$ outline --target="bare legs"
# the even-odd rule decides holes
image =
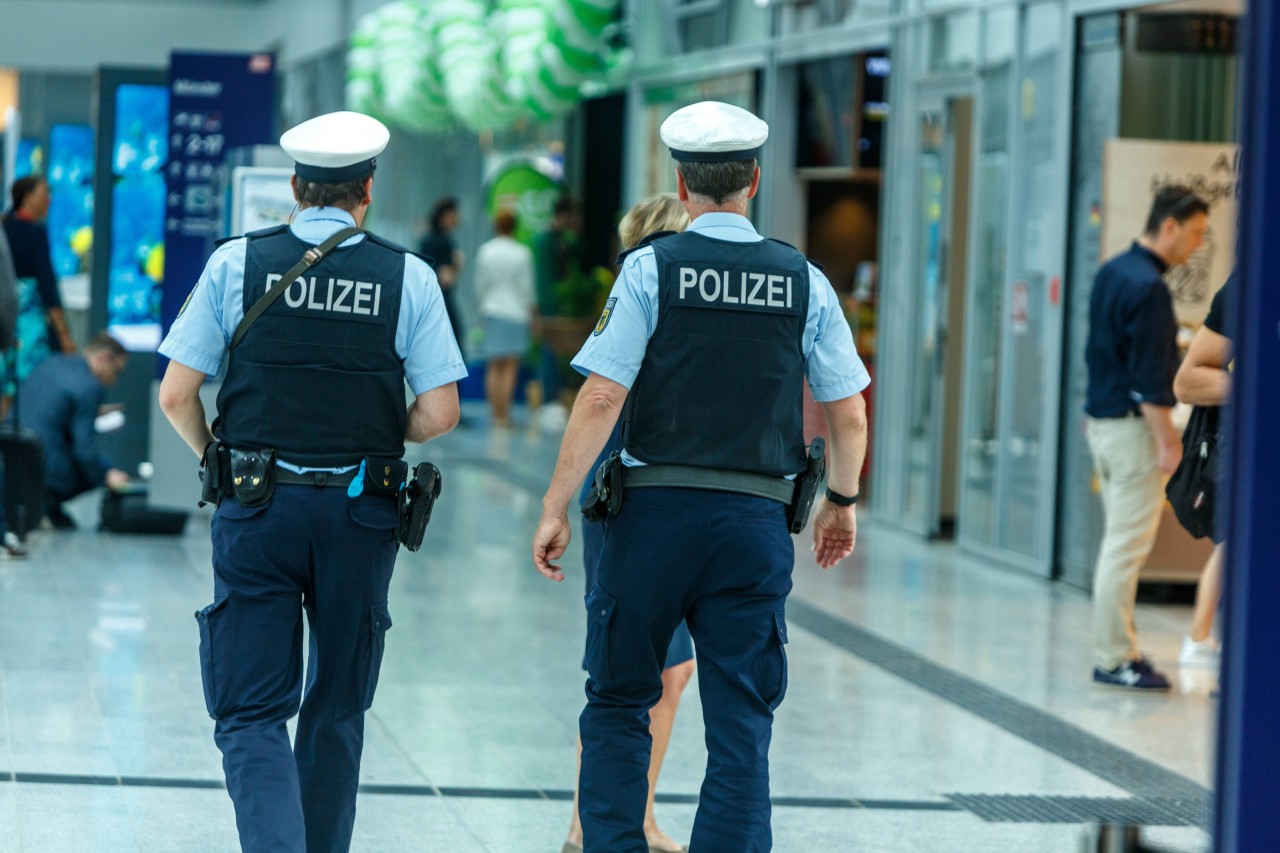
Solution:
[[[1223,543],[1219,543],[1215,547],[1203,570],[1198,582],[1194,608],[1189,633],[1190,638],[1196,642],[1202,642],[1209,638],[1222,590]]]
[[[518,356],[489,359],[486,367],[485,384],[486,396],[491,408],[493,423],[497,425],[510,425],[510,408],[514,395],[520,360]]]
[[[657,781],[669,742],[680,698],[694,671],[695,664],[692,659],[665,669],[662,673],[663,689],[662,699],[650,710],[650,731],[652,739],[652,748],[648,776],[648,794],[644,823],[644,831],[649,844],[659,850],[681,850],[681,846],[663,833],[657,824],[654,814],[654,802]],[[577,802],[577,791],[575,786],[574,808],[567,839],[571,843],[580,845],[582,841],[582,830],[578,815]],[[581,760],[581,740],[578,744],[579,769]]]

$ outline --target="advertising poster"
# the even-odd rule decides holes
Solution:
[[[164,86],[125,83],[116,89],[111,165],[111,242],[109,253],[107,324],[109,331],[131,351],[153,351],[160,341],[160,303],[164,264],[164,167],[168,158],[167,135],[169,96]]]
[[[169,86],[170,106],[168,128],[169,161],[165,171],[166,185],[164,212],[164,283],[160,317],[163,331],[168,329],[191,291],[224,228],[230,173],[226,158],[231,149],[276,142],[275,101],[275,55],[267,53],[250,54],[175,52],[170,55]]]
[[[43,174],[44,152],[39,140],[28,138],[22,138],[18,143],[14,170],[13,181],[35,174]]]
[[[1120,139],[1107,141],[1105,149],[1102,258],[1109,258],[1125,250],[1143,231],[1154,195],[1165,186],[1180,184],[1190,187],[1210,204],[1209,229],[1204,245],[1187,263],[1170,270],[1166,277],[1172,292],[1179,323],[1198,327],[1207,315],[1212,297],[1234,269],[1239,187],[1239,147],[1235,144],[1170,142],[1147,140]]]
[[[48,228],[54,267],[60,278],[88,272],[88,255],[92,245],[94,202],[93,192],[95,160],[93,129],[88,125],[61,124],[53,126],[50,133],[48,178],[51,190],[51,202],[48,219]]]
[[[564,191],[563,185],[530,163],[515,160],[500,171],[492,178],[486,204],[486,211],[490,219],[501,209],[511,209],[517,216],[517,230],[514,236],[518,241],[531,246],[536,235],[548,228],[551,222],[556,201]]]

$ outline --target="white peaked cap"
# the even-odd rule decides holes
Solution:
[[[682,108],[671,114],[663,123],[660,129],[661,139],[669,148],[674,159],[687,161],[713,161],[746,160],[754,158],[768,136],[768,125],[749,111],[726,103],[715,101],[703,101]]]
[[[376,158],[387,146],[390,136],[388,128],[375,118],[357,112],[339,111],[311,118],[287,131],[280,137],[280,146],[295,160],[295,173],[302,179],[318,183],[341,183],[363,179],[371,175],[376,167]]]

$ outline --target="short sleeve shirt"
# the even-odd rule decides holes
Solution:
[[[1124,417],[1138,412],[1143,403],[1169,408],[1177,402],[1173,394],[1173,379],[1178,367],[1177,324],[1169,289],[1162,276],[1168,268],[1163,260],[1136,241],[1129,249],[1107,262],[1098,272],[1090,295],[1089,328],[1085,354],[1088,373],[1085,410],[1093,418]]]
[[[1235,287],[1235,274],[1233,274],[1214,296],[1209,313],[1204,322],[1205,327],[1218,334],[1226,336],[1226,310],[1227,292]]]

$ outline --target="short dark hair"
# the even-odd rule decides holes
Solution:
[[[678,161],[677,168],[683,178],[688,191],[692,194],[712,199],[716,205],[721,205],[728,198],[749,188],[751,184],[756,166],[756,159],[719,161]]]
[[[497,212],[494,218],[494,226],[495,230],[499,235],[506,236],[512,235],[516,229],[518,220],[515,214],[510,209],[504,208]]]
[[[1210,205],[1192,189],[1184,185],[1170,185],[1159,189],[1153,201],[1145,231],[1148,236],[1158,233],[1165,219],[1172,218],[1180,224],[1201,213],[1208,215]]]
[[[85,347],[85,351],[89,353],[100,352],[106,352],[114,358],[128,357],[128,353],[124,346],[108,332],[102,330]]]
[[[365,197],[364,179],[334,184],[311,182],[299,177],[296,180],[296,193],[299,203],[308,207],[337,207],[350,211],[359,206]]]
[[[440,233],[443,229],[443,219],[449,213],[457,211],[459,204],[457,198],[450,196],[439,199],[434,206],[430,215],[430,223],[432,232]]]
[[[30,194],[41,184],[47,182],[44,177],[37,175],[31,175],[16,180],[11,186],[12,209],[16,211],[21,208]]]

